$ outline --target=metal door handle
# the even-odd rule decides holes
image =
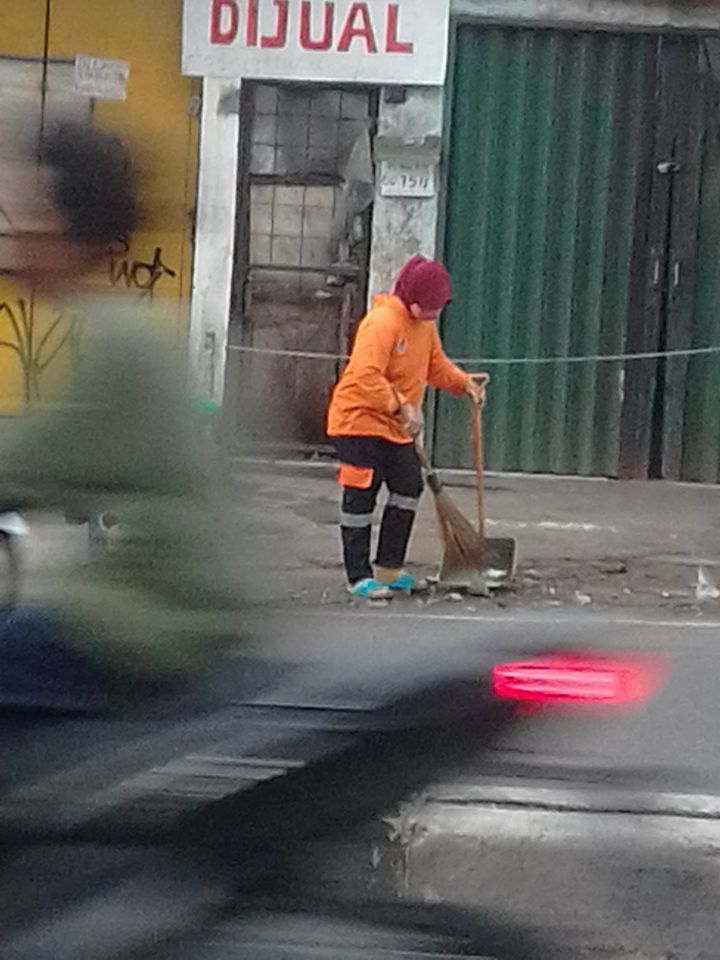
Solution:
[[[681,271],[681,264],[679,260],[675,260],[673,267],[673,288],[676,289],[680,286]]]

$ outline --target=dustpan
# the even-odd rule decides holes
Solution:
[[[444,555],[439,578],[440,585],[453,589],[465,590],[474,594],[486,594],[491,590],[507,586],[515,576],[517,559],[517,541],[511,537],[487,537],[485,533],[484,484],[484,465],[481,418],[481,406],[471,401],[471,435],[476,487],[478,534],[481,562],[470,566],[460,561],[456,554],[446,550]]]

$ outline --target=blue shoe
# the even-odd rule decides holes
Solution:
[[[390,586],[382,584],[373,578],[367,578],[348,586],[348,592],[351,596],[355,597],[376,600],[392,598],[392,593]]]
[[[410,593],[414,591],[418,588],[418,582],[414,576],[406,572],[401,572],[397,578],[390,583],[388,585],[391,591],[398,592],[406,592]]]

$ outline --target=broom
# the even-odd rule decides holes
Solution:
[[[466,576],[470,573],[476,576],[484,569],[485,553],[484,539],[448,496],[438,475],[434,470],[420,440],[416,439],[415,443],[418,457],[425,472],[428,486],[433,494],[437,521],[443,544],[443,561],[441,575],[441,580],[446,581],[459,574]]]

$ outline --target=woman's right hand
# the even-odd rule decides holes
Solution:
[[[419,407],[409,403],[405,403],[400,406],[399,414],[399,418],[403,428],[409,437],[414,440],[419,435],[423,428],[424,424],[424,420],[422,412]]]

